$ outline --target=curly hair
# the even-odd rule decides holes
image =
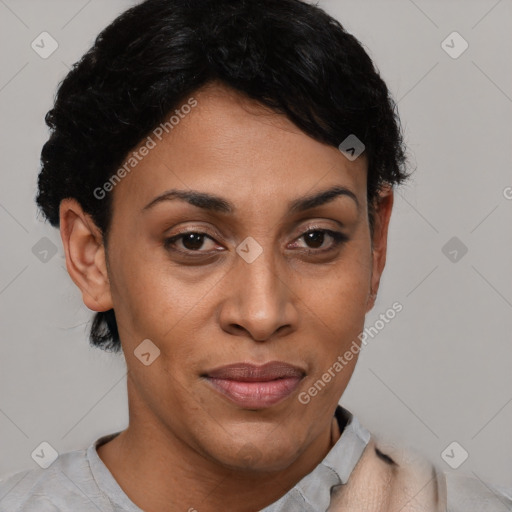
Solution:
[[[92,192],[107,181],[133,148],[175,108],[195,91],[212,82],[219,82],[287,117],[306,134],[318,141],[337,147],[351,133],[364,142],[368,164],[367,189],[369,222],[372,233],[374,224],[374,202],[382,185],[398,185],[407,179],[405,147],[396,105],[378,71],[360,42],[322,9],[301,0],[146,0],[123,13],[99,34],[90,50],[77,62],[59,86],[53,107],[45,117],[51,135],[42,148],[36,203],[54,228],[59,226],[59,205],[63,198],[75,198],[100,229],[106,244],[111,216],[111,194],[101,200]],[[90,333],[90,344],[119,353],[121,346],[114,311],[95,313]]]

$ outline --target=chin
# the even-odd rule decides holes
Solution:
[[[245,443],[241,442],[229,445],[226,452],[216,457],[219,462],[228,468],[238,471],[257,472],[267,472],[282,471],[291,465],[297,458],[299,454],[297,446],[289,445],[283,445],[281,440],[277,440],[277,446],[274,446],[269,437],[259,442],[246,441]]]

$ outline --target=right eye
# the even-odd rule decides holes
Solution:
[[[188,253],[207,253],[211,251],[200,251],[206,241],[209,240],[215,243],[215,240],[209,235],[207,233],[191,231],[187,231],[165,239],[164,242],[164,247],[170,251],[175,251],[187,254]]]

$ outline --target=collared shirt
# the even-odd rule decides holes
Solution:
[[[144,512],[126,495],[98,455],[96,448],[121,433],[117,432],[99,438],[87,448],[64,453],[47,469],[37,468],[16,473],[0,482],[0,512]],[[336,413],[341,432],[341,436],[318,466],[276,502],[264,508],[261,512],[324,512],[328,510],[334,490],[347,483],[370,440],[370,434],[351,413],[339,406]],[[512,511],[512,496],[487,487],[488,495],[484,496],[484,491],[478,491],[470,481],[463,479],[452,479],[454,492],[448,489],[448,512],[503,512]],[[469,507],[465,495],[470,489],[474,495]],[[380,457],[387,458],[385,454],[377,453]]]
[[[331,493],[334,487],[348,482],[349,477],[360,458],[370,439],[370,434],[359,422],[356,417],[338,405],[336,413],[341,432],[341,436],[318,466],[301,480],[289,491],[276,502],[265,508],[260,512],[290,512],[294,511],[307,512],[313,512],[326,511],[331,502]]]

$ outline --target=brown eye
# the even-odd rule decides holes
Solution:
[[[325,233],[320,231],[314,231],[310,232],[306,233],[308,234],[303,235],[305,240],[309,247],[314,248],[320,248],[323,244],[325,237]]]
[[[197,250],[201,248],[204,242],[205,235],[200,234],[196,233],[188,233],[182,236],[182,243],[185,248],[189,250]]]
[[[332,250],[338,247],[344,242],[348,240],[348,237],[344,234],[340,232],[324,229],[313,229],[315,230],[310,230],[297,239],[299,241],[303,239],[307,247],[301,246],[307,250],[311,248],[311,252],[322,252]],[[322,248],[326,242],[326,239],[328,243],[330,238],[331,242],[327,244],[327,247]]]
[[[164,240],[164,246],[167,250],[185,253],[189,252],[190,253],[195,252],[200,254],[208,252],[208,247],[204,251],[204,246],[207,241],[211,241],[213,246],[215,246],[214,241],[208,234],[199,232],[191,232],[193,231],[179,234]]]

